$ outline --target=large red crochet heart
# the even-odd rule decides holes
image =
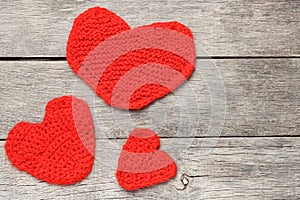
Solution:
[[[67,45],[67,59],[70,66],[77,75],[81,78],[94,90],[96,94],[103,98],[106,103],[114,107],[125,109],[140,109],[174,90],[188,78],[194,70],[196,58],[192,33],[187,27],[180,23],[176,22],[160,22],[132,29],[129,26],[125,21],[115,14],[104,8],[96,7],[89,9],[77,17],[74,22]]]
[[[124,188],[128,190],[135,190],[140,188],[144,188],[156,184],[164,182],[172,178],[176,175],[177,168],[175,163],[169,155],[163,151],[158,150],[160,143],[158,135],[154,132],[148,129],[141,128],[137,128],[132,131],[127,141],[123,147],[118,162],[118,168],[116,174],[117,179],[120,185]]]
[[[82,180],[90,173],[94,160],[94,151],[95,147],[94,132],[94,128],[91,114],[88,106],[84,101],[71,96],[65,96],[51,100],[47,105],[45,117],[42,123],[37,123],[21,122],[14,126],[8,135],[5,146],[7,155],[13,166],[17,167],[18,169],[26,172],[39,179],[52,184],[73,184]]]

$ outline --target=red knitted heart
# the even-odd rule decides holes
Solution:
[[[133,29],[131,29],[125,21],[115,14],[104,8],[95,7],[87,10],[76,18],[69,36],[67,47],[67,59],[70,66],[76,74],[86,82],[105,102],[114,107],[125,109],[140,109],[177,88],[181,84],[190,76],[194,69],[196,59],[193,38],[191,31],[185,26],[177,22],[160,22]]]
[[[52,184],[73,184],[82,180],[90,173],[94,160],[94,151],[95,147],[94,134],[94,128],[91,114],[88,106],[84,101],[71,96],[65,96],[51,100],[47,105],[45,117],[42,123],[35,123],[21,122],[14,126],[8,135],[5,146],[7,155],[13,166],[17,167],[18,169],[26,172],[39,179]]]
[[[158,150],[160,143],[158,135],[154,132],[148,129],[141,128],[137,128],[132,131],[128,139],[123,148],[118,161],[118,168],[116,174],[117,179],[120,185],[124,188],[128,190],[135,190],[140,188],[144,188],[158,183],[165,182],[176,175],[177,168],[175,163],[169,155],[163,151]]]

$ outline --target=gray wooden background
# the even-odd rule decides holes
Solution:
[[[233,1],[212,0],[169,0],[82,1],[50,0],[2,0],[0,4],[0,199],[300,199],[300,1],[257,0],[254,1],[232,0]],[[180,21],[192,29],[197,47],[197,69],[189,81],[173,93],[139,112],[119,112],[109,107],[99,98],[78,78],[73,73],[65,60],[66,41],[74,19],[80,13],[92,6],[106,7],[124,18],[132,28],[158,21]],[[66,186],[50,185],[12,167],[5,154],[4,144],[8,132],[19,121],[38,122],[42,120],[46,103],[54,97],[73,94],[82,98],[90,104],[96,126],[97,155],[93,170],[86,179],[76,185]],[[169,182],[133,192],[124,191],[117,183],[114,175],[118,154],[131,128],[136,126],[153,128],[162,138],[162,149],[168,149],[168,153],[173,156],[179,167],[177,176]],[[195,95],[195,104],[200,109],[187,112],[186,116],[196,116],[191,120],[196,131],[191,134],[188,124],[178,127],[178,123],[183,120],[179,100],[190,96],[183,91],[191,87]],[[224,96],[211,97],[212,90],[220,89],[218,85],[208,83],[206,79],[215,75],[222,81],[224,88],[221,88],[226,96],[226,101],[221,101]],[[212,98],[216,100],[219,111],[226,111],[220,118],[212,116],[215,111],[212,104]],[[214,122],[222,124],[222,132],[208,133]],[[163,121],[155,112],[163,108]],[[197,119],[197,123],[193,124],[193,119]]]

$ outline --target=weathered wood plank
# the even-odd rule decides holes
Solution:
[[[51,99],[59,96],[72,94],[84,99],[89,103],[93,113],[97,137],[126,138],[130,130],[139,126],[150,128],[160,133],[162,137],[175,137],[218,136],[219,132],[207,132],[216,128],[218,124],[222,122],[224,116],[224,124],[221,136],[264,136],[287,135],[299,135],[300,123],[300,94],[299,59],[234,59],[232,60],[198,60],[196,70],[188,81],[173,93],[169,95],[140,111],[127,113],[109,107],[99,98],[78,78],[74,75],[65,61],[55,62],[40,61],[32,62],[21,61],[17,62],[0,62],[0,102],[1,126],[0,139],[5,139],[8,132],[16,123],[23,120],[27,121],[38,122],[42,120],[46,103]],[[226,91],[222,91],[222,86],[216,80],[220,74]],[[219,94],[226,93],[226,102],[221,102],[225,97]],[[196,133],[191,133],[192,129],[197,129]],[[219,96],[211,96],[217,92]],[[217,73],[213,65],[217,67]],[[222,112],[226,110],[226,116]],[[184,105],[185,101],[189,104]],[[213,123],[209,124],[211,119]]]
[[[236,0],[232,1],[212,0],[214,1],[193,0],[189,1],[181,0],[173,0],[169,1],[159,0],[152,1],[146,0],[139,0],[115,1],[107,0],[99,2],[95,0],[85,1],[78,1],[54,0],[48,1],[38,0],[34,1],[22,0],[17,0],[13,1],[2,1],[0,7],[0,57],[14,56],[65,56],[65,49],[68,36],[70,30],[74,19],[78,14],[90,7],[98,6],[105,7],[115,12],[126,20],[130,26],[135,27],[159,21],[171,21],[176,20],[185,24],[191,28],[195,36],[195,40],[197,45],[197,56],[203,56],[201,49],[204,49],[208,55],[217,56],[283,56],[300,55],[300,42],[299,38],[300,26],[300,1],[295,1],[275,0],[261,1],[257,0],[253,1]]]
[[[299,151],[300,145],[300,138],[282,138],[220,138],[215,146],[210,145],[212,139],[195,139],[191,146],[174,146],[168,151],[175,159],[179,168],[177,176],[167,183],[134,192],[127,192],[120,188],[114,175],[116,167],[116,162],[121,146],[126,140],[97,140],[96,160],[92,172],[85,180],[75,185],[63,187],[54,185],[49,185],[34,178],[24,172],[19,171],[11,165],[6,156],[3,146],[5,142],[0,142],[0,159],[1,163],[0,178],[0,199],[7,199],[107,199],[194,199],[228,199],[232,200],[237,199],[297,199],[300,195],[300,155]],[[185,190],[177,190],[174,188],[183,188],[180,178],[184,173],[195,177],[189,178],[189,183]],[[177,138],[178,139],[162,139],[162,147],[166,147],[173,140],[186,140]],[[181,151],[185,152],[178,156],[173,155],[174,151]],[[208,154],[206,150],[211,150]]]

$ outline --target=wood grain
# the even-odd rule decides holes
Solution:
[[[96,160],[91,174],[79,184],[64,187],[53,185],[49,185],[34,178],[24,172],[18,170],[12,166],[5,155],[4,142],[0,142],[1,147],[0,152],[1,168],[0,173],[0,199],[101,199],[196,199],[209,199],[213,200],[218,199],[239,199],[287,199],[296,200],[300,195],[300,156],[299,152],[300,144],[300,138],[289,137],[289,138],[219,138],[216,145],[211,146],[208,138],[204,139],[195,139],[191,145],[185,146],[180,146],[174,145],[168,151],[176,161],[179,168],[177,177],[164,184],[141,190],[134,192],[127,192],[120,188],[114,175],[117,159],[121,146],[126,140],[97,140]],[[175,190],[184,188],[181,179],[182,174],[190,175],[191,177],[183,176],[190,181],[185,190]],[[166,147],[174,140],[186,140],[182,138],[175,139],[162,139],[162,148]],[[175,157],[172,152],[180,150],[185,152]]]
[[[18,61],[12,62],[4,61],[0,62],[0,104],[1,126],[0,139],[5,139],[9,130],[19,121],[39,122],[43,118],[45,105],[50,99],[64,95],[74,95],[88,102],[93,113],[97,138],[126,138],[131,129],[138,127],[148,127],[158,132],[161,137],[207,137],[211,136],[218,137],[221,133],[221,137],[232,136],[286,136],[299,135],[300,123],[300,94],[299,59],[254,59],[208,60],[197,60],[197,68],[190,79],[173,93],[154,103],[150,106],[140,111],[125,112],[109,107],[89,89],[83,81],[76,77],[65,61],[54,62],[46,61]]]
[[[252,1],[236,0],[229,1],[217,0],[206,1],[202,0],[146,0],[104,1],[26,0],[2,0],[0,7],[0,161],[0,199],[210,199],[231,200],[284,199],[297,200],[300,195],[300,131],[300,34],[300,1],[270,0],[256,0]],[[198,58],[212,56],[216,58],[231,57],[235,59],[198,59],[196,70],[190,79],[173,93],[138,112],[125,112],[109,107],[99,98],[78,78],[73,74],[66,61],[54,61],[53,57],[64,59],[67,40],[74,18],[86,9],[95,6],[106,7],[121,16],[132,28],[159,21],[179,21],[188,26],[194,34]],[[40,122],[43,118],[45,105],[49,100],[64,95],[74,95],[85,100],[90,106],[94,119],[97,140],[95,162],[93,170],[89,176],[79,184],[64,187],[50,185],[12,167],[5,154],[4,144],[9,130],[19,121]],[[114,175],[120,150],[131,129],[136,127],[147,127],[156,131],[162,139],[161,149],[169,153],[175,160],[179,168],[177,177],[164,184],[134,192],[127,192],[118,186]],[[18,61],[18,57],[41,57],[41,60]],[[52,61],[42,60],[51,57]]]
[[[132,28],[158,21],[179,21],[190,27],[194,34],[197,47],[197,56],[204,56],[300,56],[300,42],[299,38],[300,26],[300,1],[275,0],[259,1],[261,0],[250,1],[238,0],[228,1],[214,0],[210,1],[198,0],[172,0],[168,1],[162,0],[151,1],[147,0],[136,0],[116,1],[106,0],[100,2],[95,0],[81,1],[49,0],[51,1],[38,0],[34,1],[20,0],[10,1],[6,0],[1,2],[0,11],[0,57],[16,57],[39,56],[64,57],[67,40],[74,18],[89,7],[99,6],[108,8],[125,19]]]

